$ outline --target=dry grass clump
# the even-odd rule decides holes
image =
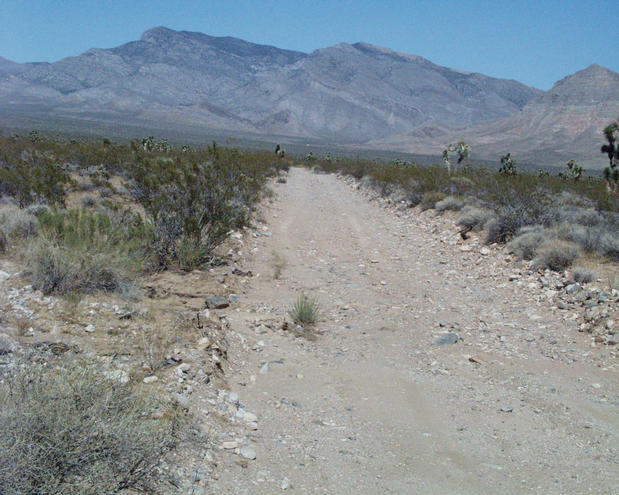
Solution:
[[[556,271],[561,271],[571,266],[576,259],[580,257],[581,251],[577,244],[557,239],[553,239],[544,242],[537,250],[535,260],[535,265],[539,268],[547,268]]]
[[[522,228],[516,237],[511,240],[507,245],[508,250],[519,258],[529,260],[535,258],[538,248],[548,237],[545,229],[541,226],[532,226]]]
[[[593,271],[583,267],[575,267],[573,270],[573,277],[575,282],[583,284],[589,283],[597,279],[597,274]]]
[[[431,191],[423,194],[421,199],[420,206],[421,210],[424,211],[435,208],[437,203],[445,198],[445,194],[437,191]]]
[[[466,228],[478,230],[482,229],[487,222],[493,217],[493,212],[486,208],[482,208],[471,205],[466,205],[462,210],[456,221],[457,225]]]
[[[311,298],[303,294],[292,304],[288,310],[288,313],[294,323],[304,327],[313,326],[317,321],[320,314],[320,305],[315,298]]]
[[[33,287],[47,294],[55,293],[62,295],[70,294],[75,292],[92,293],[99,291],[116,292],[127,294],[131,292],[133,277],[136,271],[130,269],[126,259],[118,258],[112,253],[100,252],[96,253],[85,250],[75,250],[47,239],[42,239],[32,245],[28,251],[26,258]]]
[[[0,206],[0,230],[7,240],[27,239],[37,234],[39,227],[39,223],[36,216],[23,209],[10,205]]]
[[[272,254],[271,262],[273,270],[273,278],[276,280],[280,279],[281,275],[287,264],[287,260],[280,254],[274,251]]]
[[[130,385],[123,386],[105,377],[90,365],[74,360],[56,365],[25,363],[14,368],[0,384],[0,476],[0,493],[7,495],[79,494],[92,495],[118,493],[128,489],[134,492],[154,493],[163,482],[160,467],[169,452],[173,450],[182,424],[180,414],[156,396],[148,396]]]
[[[443,199],[439,201],[435,204],[435,208],[438,212],[451,211],[460,211],[464,206],[464,201],[459,198],[452,196],[448,196]]]

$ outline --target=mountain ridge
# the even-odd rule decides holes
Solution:
[[[474,130],[516,117],[530,105],[564,104],[578,98],[578,88],[589,91],[586,80],[557,82],[558,92],[544,92],[518,82],[440,66],[421,56],[402,53],[362,42],[340,44],[306,53],[253,43],[232,37],[216,37],[197,32],[179,31],[160,26],[145,31],[139,39],[108,49],[93,48],[75,57],[68,57],[53,63],[29,64],[0,63],[0,109],[13,115],[23,114],[36,119],[47,115],[80,120],[97,116],[110,122],[157,122],[163,125],[193,127],[317,139],[349,145],[365,145],[418,151],[449,137],[460,129]],[[607,69],[592,65],[591,71],[603,78]],[[608,97],[613,97],[615,89],[611,84]]]

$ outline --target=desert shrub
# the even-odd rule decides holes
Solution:
[[[493,217],[493,212],[486,208],[482,208],[471,205],[467,205],[462,210],[456,221],[457,225],[461,226],[465,228],[480,229]]]
[[[51,210],[49,206],[45,204],[33,204],[28,206],[25,210],[28,214],[33,215],[36,217],[38,217],[44,213],[49,213]]]
[[[96,494],[118,493],[124,490],[153,493],[162,485],[162,472],[160,468],[168,453],[175,449],[179,429],[182,424],[180,415],[158,397],[146,395],[130,385],[123,386],[105,377],[90,365],[74,360],[54,365],[27,363],[8,373],[0,383],[0,400],[3,406],[0,410],[0,493],[7,495]]]
[[[6,251],[8,247],[8,241],[6,237],[6,236],[2,230],[0,230],[0,254],[4,254]]]
[[[554,227],[554,229],[558,237],[577,244],[586,252],[607,257],[612,260],[619,260],[619,232],[610,224],[602,224],[590,227],[576,224],[561,223]]]
[[[591,282],[597,278],[596,273],[588,269],[581,267],[576,267],[573,271],[573,275],[574,281],[583,284]]]
[[[558,209],[558,221],[560,221],[571,224],[576,224],[590,227],[604,223],[604,217],[597,211],[591,208],[584,208],[573,205],[567,205],[569,206],[562,207]]]
[[[435,203],[435,208],[438,212],[442,212],[450,210],[451,211],[460,211],[464,205],[464,201],[456,197],[452,196],[448,196],[443,199]]]
[[[544,228],[540,226],[531,226],[529,227],[525,227],[520,230],[517,236],[512,239],[507,245],[508,250],[519,258],[522,259],[530,260],[535,257],[538,247],[544,242],[547,237],[547,234]]]
[[[33,153],[28,156],[13,157],[4,162],[0,161],[0,196],[5,195],[15,198],[21,207],[34,203],[64,204],[65,194],[65,186],[69,181],[69,176],[56,161],[41,153]]]
[[[437,191],[432,191],[424,193],[421,199],[420,206],[422,211],[426,211],[426,210],[435,208],[437,203],[445,198],[445,194]]]
[[[127,212],[114,213],[102,212],[88,212],[83,210],[45,212],[39,217],[41,236],[37,242],[31,243],[26,254],[32,285],[46,293],[70,294],[74,292],[93,293],[99,291],[114,291],[127,295],[131,294],[133,278],[141,271],[147,269],[151,259],[152,227],[145,223],[138,215]]]
[[[486,242],[491,243],[498,242],[503,243],[508,241],[516,235],[522,227],[533,225],[549,226],[556,222],[558,215],[557,211],[552,204],[552,200],[546,192],[538,190],[525,193],[514,191],[501,199],[497,211],[496,217],[486,224],[487,231]]]
[[[230,231],[245,226],[249,220],[253,206],[259,199],[267,178],[273,171],[271,165],[259,159],[250,164],[237,152],[217,149],[212,152],[212,160],[201,163],[182,161],[178,156],[176,161],[154,162],[146,158],[141,158],[131,173],[133,197],[142,204],[154,225],[154,241],[159,266],[164,267],[181,259],[183,267],[188,269],[208,261],[214,249],[224,241]]]
[[[0,231],[2,231],[6,239],[26,239],[37,234],[39,227],[39,223],[37,217],[27,212],[26,210],[12,206],[0,207]]]
[[[548,268],[555,271],[561,271],[569,267],[582,253],[576,244],[556,239],[552,239],[545,242],[539,246],[535,260],[535,266],[539,268]]]
[[[92,196],[85,196],[82,200],[82,206],[85,208],[90,208],[94,207],[97,203],[97,199]]]
[[[320,312],[320,306],[317,300],[309,297],[303,294],[292,304],[288,310],[288,314],[295,323],[302,326],[309,326],[313,325],[317,322]]]

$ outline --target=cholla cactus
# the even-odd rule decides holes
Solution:
[[[604,177],[606,181],[609,192],[616,192],[619,181],[619,147],[618,145],[619,121],[616,121],[607,126],[603,131],[608,144],[603,145],[601,148],[601,152],[607,154],[609,161],[609,166],[604,169]]]
[[[501,168],[499,169],[499,173],[508,176],[516,176],[516,165],[514,161],[511,157],[511,153],[507,153],[507,154],[501,157]]]
[[[450,154],[454,153],[458,156],[456,164],[458,165],[460,164],[469,157],[471,150],[471,146],[463,141],[459,141],[458,143],[449,144],[442,154],[443,161],[444,161],[448,169],[448,172],[451,176],[451,167]]]

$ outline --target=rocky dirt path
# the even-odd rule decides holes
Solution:
[[[575,317],[556,308],[531,276],[519,271],[500,249],[484,249],[473,239],[463,245],[445,218],[435,218],[433,213],[398,212],[382,208],[339,178],[292,168],[286,184],[276,184],[276,199],[266,212],[266,229],[256,238],[249,268],[255,273],[241,296],[241,308],[228,315],[233,329],[248,343],[230,350],[229,384],[244,409],[258,415],[258,428],[241,439],[256,453],[256,459],[247,461],[232,451],[222,450],[214,494],[272,494],[286,490],[294,493],[363,494],[529,494],[618,494],[619,405],[615,354],[608,346],[591,347],[590,339],[578,333]],[[317,338],[311,341],[279,329],[286,315],[285,309],[301,292],[317,297],[324,309]],[[279,280],[273,279],[273,253],[288,260]],[[449,332],[458,336],[458,342],[439,345],[437,339]]]

